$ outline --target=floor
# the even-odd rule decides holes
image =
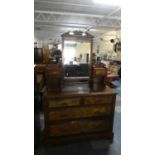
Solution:
[[[41,146],[35,149],[34,154],[35,155],[121,155],[121,81],[118,80],[113,82],[113,84],[117,86],[116,87],[115,90],[117,94],[116,103],[115,113],[114,124],[114,140],[112,144],[108,146],[108,142],[102,141],[103,140],[98,141],[94,141],[78,143],[63,145],[54,146],[49,148],[44,148],[46,147]]]

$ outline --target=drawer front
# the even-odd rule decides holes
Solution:
[[[50,99],[52,100],[49,99],[48,104],[48,108],[65,107],[66,106],[76,106],[80,105],[80,99],[76,98],[72,98],[66,99],[68,98],[64,99],[65,98],[61,99],[52,99],[54,100]]]
[[[109,96],[111,95],[107,96],[109,95],[103,97],[102,95],[102,97],[98,96],[92,97],[87,97],[84,99],[84,103],[85,105],[94,104],[109,104],[113,102],[113,96]]]
[[[106,131],[110,130],[110,121],[106,120],[105,121],[101,120],[97,120],[95,121],[72,121],[68,122],[55,125],[51,125],[49,128],[49,135],[52,136],[58,136],[71,135],[76,134],[89,133],[93,132]]]
[[[54,110],[50,112],[49,113],[49,120],[51,121],[58,120],[75,119],[81,118],[94,117],[101,117],[106,115],[109,116],[111,114],[112,110],[111,106],[107,105],[103,105],[105,106],[95,107],[80,107],[72,108],[68,108],[61,110]]]

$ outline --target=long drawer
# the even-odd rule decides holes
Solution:
[[[111,104],[113,101],[113,96],[109,95],[103,97],[101,96],[87,97],[84,98],[84,104],[88,105],[91,104]]]
[[[82,121],[71,121],[58,124],[49,126],[49,135],[54,137],[55,136],[61,136],[77,134],[88,133],[103,131],[104,133],[104,131],[108,131],[110,128],[110,121],[108,120],[84,120]]]
[[[54,108],[61,107],[65,107],[68,106],[66,107],[72,106],[76,106],[80,105],[80,99],[78,98],[65,98],[61,99],[52,99],[54,100],[49,99],[48,102],[48,108]]]
[[[48,120],[52,121],[57,120],[75,119],[81,118],[96,117],[108,116],[111,115],[112,111],[112,107],[109,105],[102,105],[104,106],[99,106],[93,107],[95,106],[84,107],[68,108],[56,110],[53,110],[49,112]]]

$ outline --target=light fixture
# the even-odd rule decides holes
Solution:
[[[74,41],[65,41],[64,44],[76,44],[76,42]]]
[[[70,35],[74,35],[74,32],[72,31],[69,32]]]
[[[92,29],[94,28],[91,29],[88,31],[95,32],[97,31],[97,29]]]
[[[99,4],[108,5],[121,6],[121,0],[92,0],[95,2],[93,3]]]
[[[86,36],[86,33],[84,32],[83,31],[82,36]]]

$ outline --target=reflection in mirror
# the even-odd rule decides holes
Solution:
[[[63,62],[64,64],[68,64],[72,65],[90,63],[90,44],[89,42],[75,41],[68,41],[70,40],[66,41],[68,40],[64,41],[64,47],[63,58]]]
[[[65,72],[65,76],[68,77],[87,77],[89,76],[89,72],[90,56],[90,49],[91,47],[89,42],[65,40],[64,42],[63,59],[64,68]]]

